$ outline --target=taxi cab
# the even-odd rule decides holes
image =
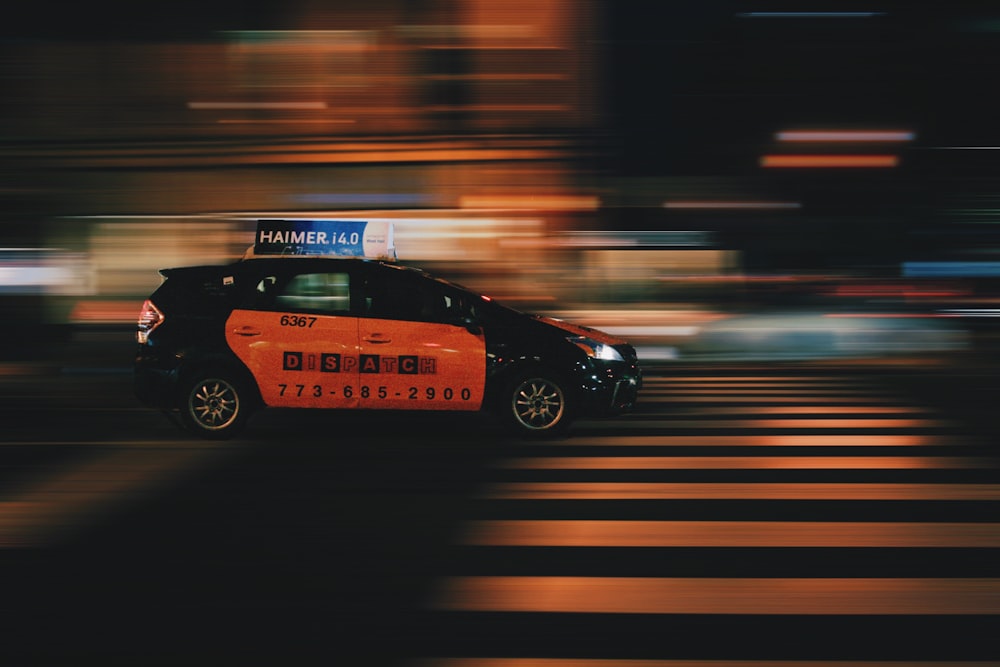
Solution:
[[[563,434],[575,417],[619,414],[633,407],[643,380],[635,350],[627,342],[594,329],[514,310],[451,282],[396,263],[390,223],[317,220],[259,220],[254,245],[243,259],[229,264],[161,269],[162,282],[144,303],[139,317],[134,375],[134,392],[143,405],[176,414],[188,429],[205,438],[229,438],[240,430],[255,411],[265,407],[379,410],[489,411],[508,427],[527,438]]]

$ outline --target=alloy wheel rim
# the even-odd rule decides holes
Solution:
[[[225,381],[212,379],[200,383],[192,393],[190,408],[192,415],[201,426],[207,429],[214,430],[224,428],[235,420],[239,409],[239,399],[235,388]]]
[[[536,430],[543,430],[552,427],[559,422],[562,417],[565,407],[562,391],[556,384],[540,378],[535,378],[524,381],[513,394],[512,405],[515,416],[520,424],[528,428]]]

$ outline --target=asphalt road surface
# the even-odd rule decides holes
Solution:
[[[675,366],[653,370],[635,413],[607,421],[581,420],[566,439],[542,443],[511,441],[480,416],[266,412],[253,419],[244,437],[223,444],[190,439],[160,414],[138,407],[120,368],[52,369],[0,377],[0,665],[311,665],[449,667],[743,667],[780,663],[781,667],[1000,664],[1000,479],[995,421],[997,386],[987,365],[829,364]]]

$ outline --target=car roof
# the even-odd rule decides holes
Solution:
[[[336,257],[316,255],[289,255],[276,257],[255,257],[242,259],[229,265],[232,268],[247,267],[271,269],[273,267],[291,267],[299,263],[314,266],[357,265],[376,267],[383,267],[387,269],[410,272],[426,276],[433,277],[424,270],[417,267],[402,265],[392,261],[380,259],[353,257]]]
[[[476,291],[443,277],[430,273],[422,268],[400,264],[391,260],[355,257],[336,257],[317,255],[289,255],[285,256],[267,257],[262,256],[245,258],[226,264],[203,265],[160,269],[159,273],[166,278],[186,276],[190,277],[211,275],[222,277],[231,272],[234,275],[248,274],[252,276],[271,271],[285,272],[288,268],[297,265],[314,270],[320,267],[327,268],[338,264],[370,267],[380,270],[394,271],[426,279],[464,291],[479,295]]]

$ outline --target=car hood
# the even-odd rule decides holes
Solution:
[[[611,345],[618,345],[627,344],[627,341],[597,329],[568,322],[551,317],[535,315],[535,319],[540,322],[569,333],[575,335],[587,337],[601,343]]]

